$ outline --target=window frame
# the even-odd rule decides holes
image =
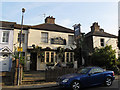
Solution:
[[[68,51],[66,54],[66,61],[67,63],[70,62],[69,59],[70,56]]]
[[[100,40],[100,44],[103,48],[105,45],[105,40],[106,39],[102,38]]]
[[[54,52],[51,52],[51,63],[55,62],[54,61]]]
[[[46,52],[46,62],[49,63],[50,61],[50,57],[49,59],[50,52]]]
[[[11,32],[7,31],[3,31],[2,33],[2,37],[1,42],[4,43],[9,43],[9,33]],[[4,42],[3,40],[4,37]],[[6,34],[7,32],[7,36]],[[5,33],[5,37],[4,35]]]
[[[25,43],[25,33],[22,33],[21,42],[21,43]],[[18,42],[20,42],[20,33],[18,33]],[[24,37],[23,38],[23,36],[24,36]]]
[[[41,32],[41,43],[48,43],[48,32]],[[46,34],[44,38],[43,35],[43,34]],[[46,36],[47,34],[47,38]]]
[[[73,45],[74,43],[74,35],[68,35],[68,45]],[[71,37],[72,37],[72,38],[71,39]]]
[[[74,57],[73,59],[74,55],[73,57],[73,52],[71,52],[70,55],[70,62],[73,62]]]

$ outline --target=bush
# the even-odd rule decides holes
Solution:
[[[109,70],[111,70],[115,72],[115,74],[120,74],[120,70],[117,65],[111,65],[113,66],[106,68]]]
[[[112,49],[112,46],[105,46],[107,47],[100,48],[96,48],[91,57],[92,63],[93,65],[102,67],[106,66],[107,67],[111,67],[111,66],[116,64],[116,61],[115,50]]]

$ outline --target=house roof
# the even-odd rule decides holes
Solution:
[[[21,25],[20,24],[16,24],[16,22],[12,22],[4,21],[0,21],[0,28],[1,26],[4,30],[4,28],[7,29],[15,28],[16,29],[21,29]],[[25,25],[23,25],[23,29],[25,29],[25,30],[29,28],[31,26]]]
[[[14,24],[16,24],[16,22],[12,22],[4,21],[0,21],[0,27],[4,28],[2,27],[9,29],[14,28]]]
[[[50,31],[63,32],[70,33],[74,33],[74,30],[68,28],[55,24],[43,23],[45,24],[42,24],[31,26],[31,30],[32,29],[45,30]]]
[[[90,32],[85,35],[85,37],[94,36],[106,37],[113,38],[117,38],[117,36],[112,34],[107,33],[103,31],[93,31],[95,32]]]
[[[15,24],[14,27],[16,29],[21,29],[22,26],[19,24]],[[23,25],[23,29],[26,30],[27,30],[31,27],[28,25]]]
[[[23,29],[26,30],[30,29],[29,28],[33,29],[42,30],[53,31],[60,32],[73,33],[74,33],[74,30],[68,28],[55,24],[44,23],[44,24],[35,25],[33,26],[27,25],[23,25]],[[21,25],[20,24],[16,24],[16,22],[0,21],[0,27],[7,29],[12,29],[13,28],[17,29],[21,29]]]

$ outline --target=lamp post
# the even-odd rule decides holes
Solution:
[[[120,51],[120,28],[119,26],[118,37],[118,47]]]
[[[17,85],[19,85],[19,80],[20,72],[19,74],[20,70],[20,66],[19,63],[20,65],[21,53],[22,49],[21,45],[22,41],[22,36],[23,24],[23,17],[25,10],[26,9],[22,8],[22,15],[21,28],[20,34],[19,47],[19,57],[18,66],[17,79]]]

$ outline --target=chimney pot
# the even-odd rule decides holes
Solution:
[[[46,17],[45,22],[46,23],[51,24],[55,24],[55,18],[52,17],[54,16],[48,16],[50,17]]]

